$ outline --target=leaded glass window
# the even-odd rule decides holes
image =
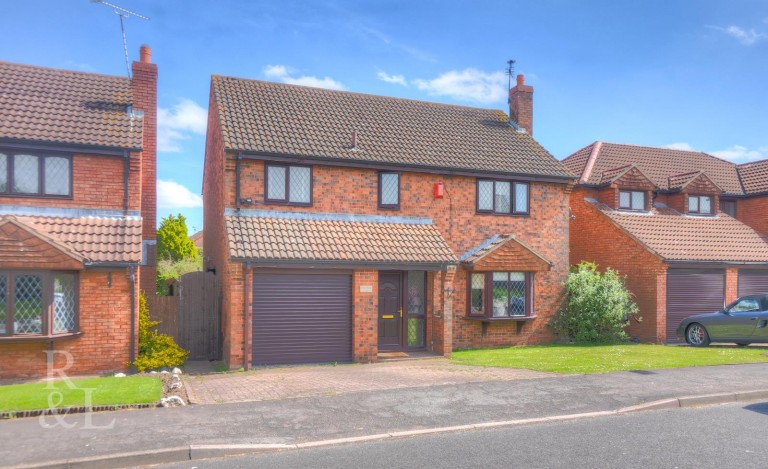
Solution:
[[[6,192],[8,188],[8,173],[7,175],[8,167],[8,155],[0,153],[0,192]]]
[[[531,285],[533,274],[525,272],[487,272],[483,273],[472,273],[469,278],[469,316],[475,316],[480,315],[495,319],[511,318],[530,315],[532,311],[532,300],[529,296],[533,290]]]
[[[13,192],[18,193],[33,194],[39,192],[39,157],[34,155],[19,154],[14,156],[13,177]]]
[[[511,182],[505,182],[497,181],[495,184],[495,211],[499,213],[509,213],[511,209]]]
[[[69,195],[70,191],[70,182],[69,159],[62,157],[46,157],[44,160],[44,178],[45,184],[44,193],[47,195]]]
[[[0,275],[0,335],[6,334],[6,321],[8,312],[7,309],[7,292],[8,290],[7,277],[3,275]]]
[[[301,205],[307,205],[311,204],[312,194],[312,177],[311,168],[306,166],[281,165],[267,164],[265,169],[266,179],[265,183],[266,187],[266,201],[268,202]]]
[[[501,214],[527,214],[529,210],[529,198],[528,194],[529,186],[527,183],[493,180],[485,180],[477,179],[477,211]]]
[[[407,319],[406,323],[407,327],[407,343],[409,347],[423,347],[425,343],[426,297],[426,274],[422,271],[409,271],[407,275]]]
[[[619,209],[641,211],[645,210],[645,192],[641,191],[619,191]]]
[[[399,173],[379,173],[379,206],[386,208],[395,208],[399,207]]]
[[[481,273],[474,273],[471,275],[470,300],[470,314],[484,314],[485,281],[486,275]]]
[[[77,274],[64,272],[34,272],[0,271],[0,336],[47,336],[77,332],[78,320],[77,289]]]
[[[484,181],[480,180],[482,181],[478,181],[478,210],[485,211],[492,211],[494,206],[493,196],[494,186],[493,181]]]
[[[515,206],[514,211],[517,213],[528,213],[528,184],[524,183],[515,183]]]
[[[72,160],[70,156],[39,155],[26,153],[15,153],[11,151],[2,151],[0,155],[0,193],[9,193],[30,196],[57,196],[61,197],[71,196]]]
[[[54,276],[53,293],[53,333],[60,333],[74,331],[76,326],[75,320],[76,316],[75,302],[76,298],[75,283],[75,276],[71,274],[57,274]]]
[[[13,334],[42,334],[43,310],[43,284],[41,275],[16,275],[14,285],[14,303]]]

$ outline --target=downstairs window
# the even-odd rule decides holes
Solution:
[[[26,337],[59,335],[77,332],[78,324],[78,281],[77,274],[68,272],[0,271],[0,337]]]
[[[512,318],[530,316],[532,312],[533,298],[533,274],[529,272],[485,272],[481,273],[471,273],[469,281],[469,316],[483,316],[494,319]]]

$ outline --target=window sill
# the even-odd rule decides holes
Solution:
[[[10,336],[0,336],[0,344],[5,343],[15,343],[38,342],[48,342],[73,339],[78,338],[84,334],[81,332],[76,332],[72,333],[51,335],[26,335]]]
[[[491,318],[483,316],[464,316],[464,319],[472,321],[485,322],[483,323],[500,322],[516,322],[520,321],[524,322],[533,320],[537,318],[536,316],[522,316],[500,317],[491,317]]]

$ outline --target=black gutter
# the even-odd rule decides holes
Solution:
[[[136,325],[136,278],[135,273],[136,269],[136,265],[130,265],[130,285],[131,297],[130,304],[131,314],[130,325],[131,329],[130,336],[130,351],[129,355],[130,359],[130,372],[134,374],[136,370],[134,363],[136,360],[136,349],[135,345],[136,335],[135,329]]]
[[[569,184],[579,179],[573,176],[550,176],[537,174],[467,169],[456,169],[438,166],[416,165],[400,163],[392,163],[363,160],[325,157],[319,156],[305,156],[265,152],[251,152],[240,150],[227,150],[231,151],[238,151],[241,158],[267,161],[312,163],[329,166],[336,166],[383,170],[396,170],[427,173],[443,175],[453,175],[475,177],[481,176],[499,178],[522,178],[530,181]]]
[[[128,150],[124,150],[124,199],[123,203],[124,211],[126,216],[129,209],[129,182],[130,160],[130,154]]]
[[[0,145],[6,147],[27,150],[54,151],[73,153],[81,153],[98,155],[103,156],[109,156],[124,157],[124,151],[135,151],[140,152],[143,148],[106,146],[102,146],[90,144],[84,144],[60,142],[50,142],[22,139],[18,139],[0,138]]]

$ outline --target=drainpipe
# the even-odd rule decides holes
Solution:
[[[130,160],[130,154],[126,149],[123,153],[124,159],[124,200],[123,202],[125,215],[127,216],[129,208],[129,182]]]
[[[235,201],[236,209],[239,213],[240,209],[240,180],[241,166],[242,154],[238,153],[236,157],[236,164],[235,168],[236,174],[235,188],[236,194],[236,199]]]
[[[248,371],[250,367],[250,363],[248,359],[248,351],[250,340],[248,323],[249,313],[248,309],[249,287],[248,277],[249,267],[247,263],[243,263],[243,278],[244,286],[243,284],[244,298],[244,313],[243,317],[244,325],[243,336],[244,338],[243,353],[244,351],[243,364],[244,371]]]
[[[130,267],[130,284],[131,298],[130,302],[131,314],[130,351],[130,372],[134,374],[136,370],[134,363],[136,359],[135,335],[136,317],[136,267],[133,263]]]

